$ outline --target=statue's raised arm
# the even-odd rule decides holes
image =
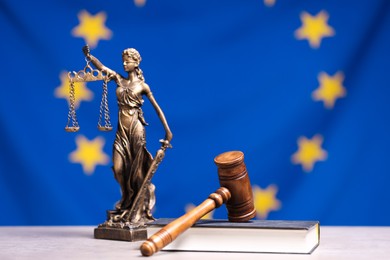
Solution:
[[[88,45],[85,45],[82,49],[83,52],[88,61],[90,61],[97,69],[101,71],[105,74],[109,76],[109,78],[116,78],[119,76],[118,73],[102,64],[99,59],[98,59],[94,56],[91,54],[90,49]]]

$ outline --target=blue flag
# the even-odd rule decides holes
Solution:
[[[152,180],[156,187],[155,217],[178,217],[200,203],[219,187],[217,168],[213,161],[214,157],[226,151],[239,150],[245,154],[245,162],[251,182],[258,219],[299,220],[318,220],[324,225],[390,225],[390,215],[388,187],[390,183],[390,79],[390,2],[386,0],[360,1],[352,5],[347,1],[228,0],[224,1],[133,0],[123,1],[17,1],[5,0],[0,2],[0,21],[2,34],[0,116],[1,123],[0,190],[1,204],[0,225],[96,225],[105,221],[106,214],[122,196],[112,171],[112,153],[118,121],[118,104],[114,82],[108,82],[107,106],[102,105],[103,81],[77,82],[74,86],[74,106],[80,130],[74,133],[65,132],[64,127],[72,122],[68,73],[85,69],[87,64],[81,47],[89,45],[92,53],[106,66],[123,74],[122,51],[130,47],[138,50],[142,58],[140,68],[173,133],[172,144]],[[162,123],[148,99],[144,98],[143,111],[146,122],[147,149],[154,156],[165,133]],[[100,132],[97,128],[100,112],[107,108],[112,132]],[[227,219],[226,209],[222,207],[204,217]]]

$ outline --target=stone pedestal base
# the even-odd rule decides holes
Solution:
[[[147,233],[146,226],[144,227],[131,228],[125,227],[122,228],[118,227],[114,227],[100,226],[94,229],[94,237],[97,239],[101,239],[118,240],[131,242],[145,240],[147,239]]]

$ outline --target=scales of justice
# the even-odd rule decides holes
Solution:
[[[103,89],[99,112],[98,129],[102,131],[109,131],[113,129],[111,124],[108,103],[108,82],[112,81],[116,82],[116,92],[118,107],[118,122],[112,155],[114,177],[120,186],[122,197],[115,205],[115,209],[107,210],[107,219],[95,229],[94,234],[95,238],[129,241],[145,240],[147,237],[146,224],[155,220],[151,212],[155,203],[155,187],[150,181],[164,157],[166,149],[171,147],[172,132],[171,132],[164,114],[154,97],[149,87],[145,82],[143,74],[139,66],[141,59],[139,52],[132,48],[124,50],[122,54],[123,67],[128,76],[124,76],[105,66],[95,57],[91,54],[88,46],[84,46],[82,50],[85,56],[86,64],[84,70],[68,72],[69,86],[69,108],[67,125],[64,129],[68,132],[77,132],[80,128],[78,123],[75,106],[75,82],[103,81]],[[144,96],[148,99],[154,108],[165,130],[165,138],[160,140],[161,146],[153,157],[146,148],[145,126],[147,125],[143,115],[142,108]]]

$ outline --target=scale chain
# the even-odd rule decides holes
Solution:
[[[109,112],[108,101],[108,92],[107,83],[108,81],[106,77],[104,80],[103,87],[103,89],[102,98],[99,111],[99,115],[98,126],[99,130],[106,131],[108,131],[112,129]],[[104,116],[104,126],[102,126],[102,120]]]
[[[69,90],[69,105],[68,120],[67,124],[65,128],[66,131],[74,132],[78,131],[79,127],[79,126],[76,114],[75,103],[75,91],[74,82],[72,81],[70,81]],[[71,124],[71,126],[68,125]]]

